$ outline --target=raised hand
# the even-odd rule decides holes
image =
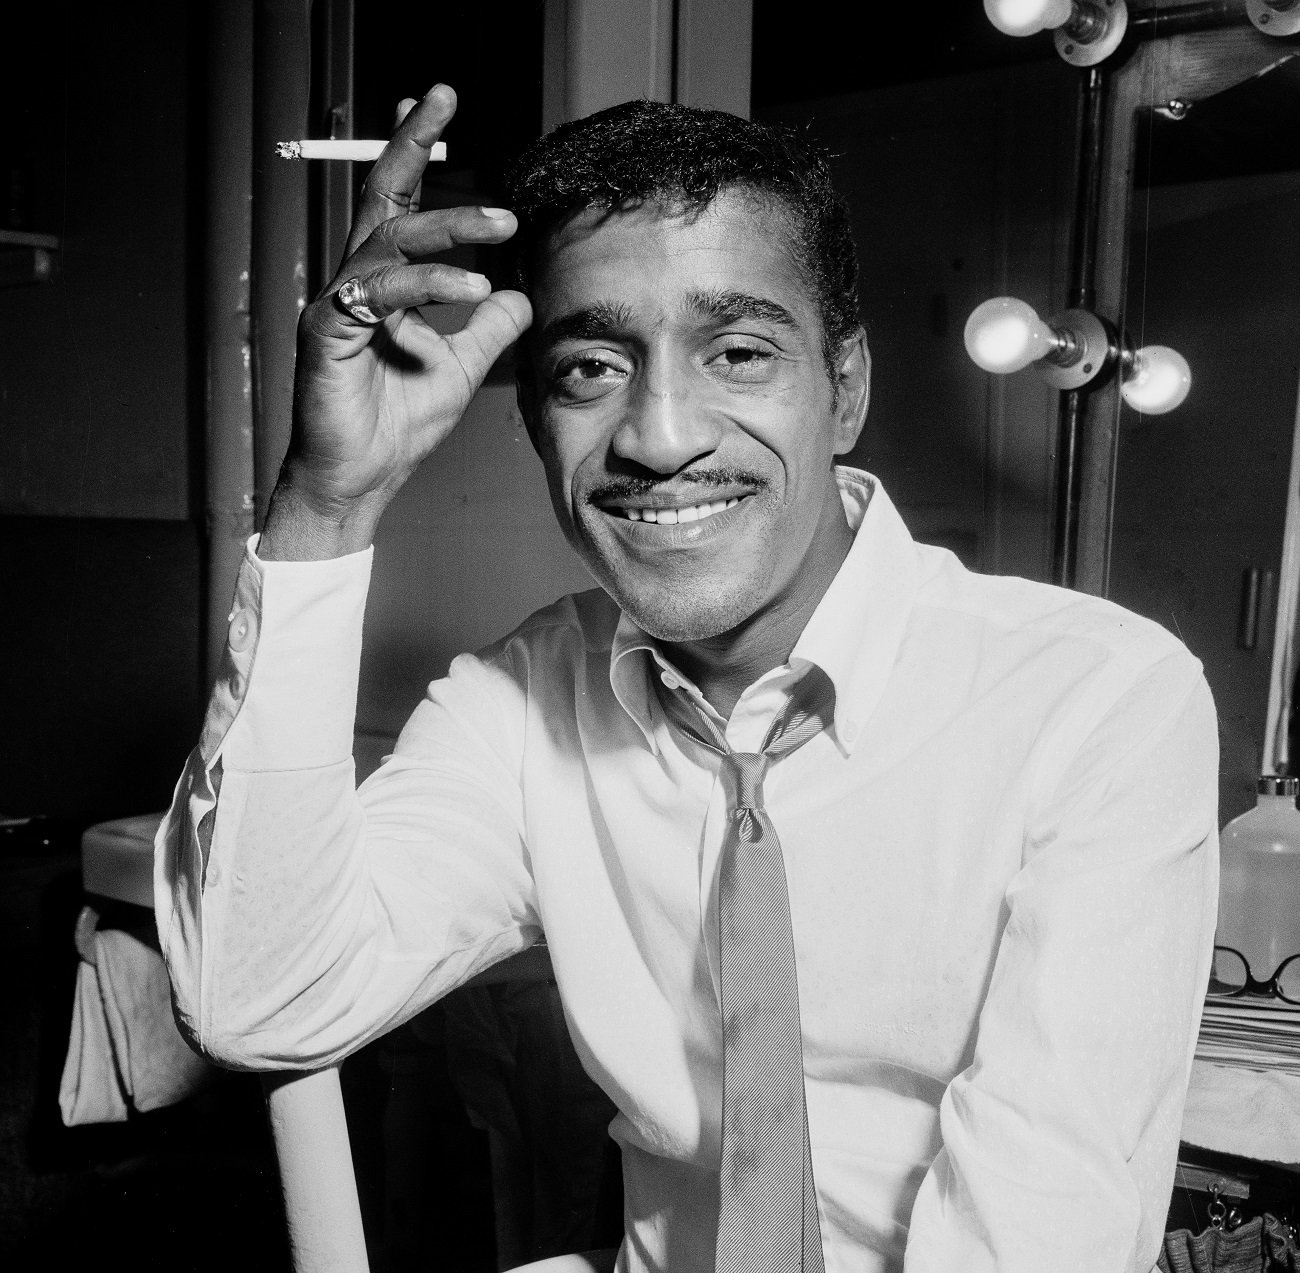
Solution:
[[[455,427],[494,361],[528,326],[532,313],[526,297],[515,291],[491,292],[487,278],[429,259],[459,243],[500,243],[515,233],[516,221],[508,210],[467,207],[426,212],[412,210],[430,149],[456,110],[455,92],[439,84],[420,101],[403,101],[397,130],[366,180],[339,272],[300,319],[292,439],[257,552],[266,560],[330,557],[368,546],[381,513],[413,470]],[[478,302],[463,330],[450,335],[438,334],[414,307],[435,302]]]

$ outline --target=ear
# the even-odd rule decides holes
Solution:
[[[860,328],[842,343],[836,364],[837,378],[835,386],[835,455],[842,455],[852,450],[864,425],[869,403],[871,362],[864,331]]]

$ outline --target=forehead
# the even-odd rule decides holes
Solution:
[[[745,192],[725,191],[703,209],[686,213],[656,202],[621,210],[587,209],[556,227],[540,247],[532,296],[535,315],[534,331],[544,334],[549,324],[569,313],[597,302],[651,320],[684,312],[691,296],[707,292],[729,292],[768,299],[793,313],[812,339],[821,328],[815,300],[792,250],[788,214],[778,206]]]

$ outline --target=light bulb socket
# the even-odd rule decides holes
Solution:
[[[1070,18],[1059,29],[1072,40],[1087,44],[1094,43],[1110,35],[1111,25],[1106,14],[1100,4],[1084,0],[1073,5]]]
[[[1076,332],[1066,327],[1058,327],[1048,322],[1054,343],[1052,347],[1039,361],[1040,365],[1047,365],[1060,369],[1073,368],[1083,360],[1086,352],[1086,342],[1082,340]]]
[[[1088,67],[1098,64],[1113,53],[1123,39],[1128,27],[1128,10],[1125,0],[1074,0],[1073,11],[1068,21],[1054,31],[1053,37],[1058,53],[1066,62],[1078,67]]]
[[[1251,23],[1260,31],[1273,37],[1285,37],[1300,33],[1300,0],[1246,0],[1246,12]]]
[[[1118,361],[1120,356],[1120,341],[1111,326],[1089,310],[1069,309],[1046,321],[1057,341],[1055,349],[1033,365],[1041,378],[1054,387],[1064,391],[1078,390],[1094,382]]]

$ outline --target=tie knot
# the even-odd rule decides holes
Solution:
[[[742,752],[729,752],[724,756],[722,768],[729,808],[734,812],[742,810],[761,810],[763,806],[762,784],[770,759],[766,753]]]

